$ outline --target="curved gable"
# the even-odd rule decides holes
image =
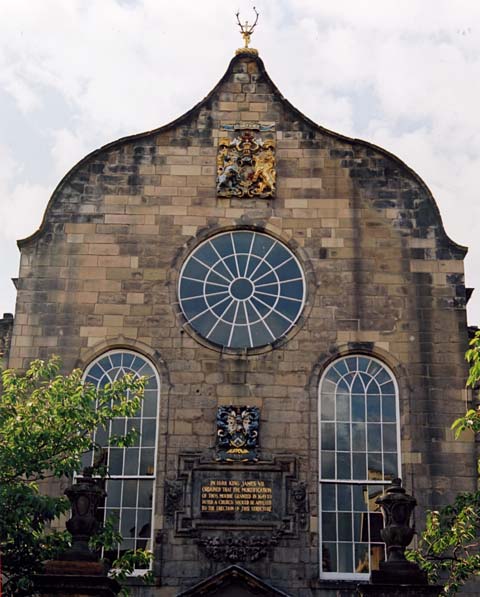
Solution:
[[[284,177],[299,178],[297,185],[288,188],[304,190],[296,195],[300,199],[321,199],[319,180],[337,177],[351,181],[350,189],[342,190],[364,197],[374,210],[389,210],[390,223],[403,234],[423,239],[436,238],[436,257],[462,259],[467,249],[452,241],[445,232],[439,211],[431,192],[419,176],[394,155],[368,142],[343,136],[317,125],[293,106],[284,98],[270,78],[260,57],[249,54],[239,54],[232,59],[222,79],[206,97],[189,111],[170,123],[154,130],[122,138],[93,151],[72,168],[61,181],[53,193],[38,231],[17,243],[22,247],[39,238],[48,229],[59,230],[57,225],[68,221],[103,223],[99,200],[106,194],[149,194],[152,187],[159,189],[160,196],[169,196],[169,175],[160,177],[152,174],[160,171],[165,152],[159,152],[158,147],[168,147],[172,150],[189,147],[196,138],[201,148],[215,147],[220,123],[234,121],[244,114],[254,114],[258,119],[275,123],[279,152],[277,170],[280,188]],[[307,151],[312,161],[293,168],[282,156],[288,157],[290,141],[300,139],[299,147]],[[205,151],[205,165],[215,169],[215,152]],[[238,93],[237,88],[247,81],[251,81],[252,93]],[[189,160],[182,160],[182,152],[178,151],[177,165],[190,165]],[[201,175],[204,171],[191,167],[192,176]],[[209,175],[213,193],[215,183],[213,170]],[[239,103],[234,98],[248,95]],[[313,178],[313,187],[304,181]],[[335,193],[328,192],[329,198],[335,199]],[[255,112],[258,105],[265,111]]]

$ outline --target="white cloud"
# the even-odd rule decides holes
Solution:
[[[251,45],[258,47],[271,76],[288,99],[314,121],[341,133],[366,138],[397,154],[421,175],[436,196],[448,234],[456,241],[471,246],[467,264],[467,285],[478,286],[479,299],[473,299],[472,321],[480,321],[480,249],[474,227],[479,215],[476,178],[480,165],[480,4],[469,0],[403,0],[401,4],[379,0],[338,0],[329,3],[316,0],[284,0],[275,3],[258,0],[261,17]],[[36,149],[44,174],[33,177],[22,169],[22,152],[10,155],[0,168],[0,214],[8,223],[8,237],[28,235],[38,227],[49,190],[84,154],[117,137],[160,126],[182,114],[207,93],[220,78],[240,41],[235,22],[236,4],[217,0],[164,2],[145,0],[137,2],[66,0],[6,0],[0,7],[0,87],[17,103],[19,118],[28,125],[42,129],[42,118],[48,113],[50,118]],[[252,0],[239,0],[241,19],[253,20]],[[66,112],[55,114],[48,104],[52,96],[62,98]],[[13,202],[29,213],[20,219],[9,216]],[[24,144],[31,143],[31,135],[24,138]]]
[[[54,171],[58,181],[78,162],[90,151],[89,144],[78,131],[64,129],[52,131],[53,143],[51,149],[51,154],[53,162]]]
[[[26,236],[32,233],[39,225],[49,192],[48,188],[40,184],[25,182],[18,182],[24,174],[20,164],[16,162],[9,149],[4,146],[0,145],[0,221],[2,225],[0,229],[0,242],[13,241],[22,236]]]

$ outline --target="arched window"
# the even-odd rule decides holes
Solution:
[[[122,377],[127,373],[148,378],[141,408],[135,417],[112,419],[109,429],[98,429],[93,439],[101,446],[106,445],[108,436],[124,434],[134,427],[140,433],[133,446],[128,448],[114,447],[108,448],[105,453],[109,472],[105,487],[107,495],[101,511],[103,517],[113,516],[123,537],[122,543],[113,551],[104,554],[109,560],[114,560],[127,550],[142,548],[151,550],[153,545],[153,510],[155,487],[155,475],[157,436],[157,422],[160,385],[158,375],[154,367],[143,355],[127,350],[114,350],[104,354],[91,363],[86,369],[84,380],[99,388]],[[93,455],[88,455],[87,465],[93,464]]]
[[[380,561],[384,559],[384,546],[379,535],[383,522],[375,500],[393,478],[399,476],[400,467],[399,454],[398,395],[396,381],[388,368],[375,358],[359,355],[353,355],[334,361],[325,371],[320,382],[319,401],[320,496],[321,578],[342,579],[367,578],[372,569],[377,569]]]

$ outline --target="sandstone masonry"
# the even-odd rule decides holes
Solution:
[[[463,264],[466,249],[448,239],[432,195],[421,179],[398,158],[371,144],[338,135],[314,124],[286,101],[269,78],[259,57],[243,53],[233,59],[226,73],[208,97],[178,120],[157,130],[121,139],[88,155],[65,176],[53,194],[38,232],[19,242],[21,259],[16,310],[8,364],[23,369],[31,359],[59,353],[66,369],[85,366],[108,349],[123,347],[145,354],[158,369],[161,385],[155,515],[157,587],[136,590],[143,596],[175,595],[225,566],[206,558],[190,537],[180,537],[164,514],[164,483],[177,479],[180,453],[211,453],[214,444],[216,408],[228,404],[247,404],[261,408],[261,451],[268,456],[291,454],[298,458],[299,478],[308,484],[308,526],[295,537],[279,543],[270,557],[248,564],[249,571],[291,595],[330,594],[319,579],[318,458],[318,385],[323,371],[333,358],[353,352],[377,357],[389,366],[399,383],[403,479],[424,510],[444,503],[459,491],[475,488],[475,447],[470,441],[455,441],[449,426],[464,410],[466,368],[463,357],[467,342]],[[177,286],[180,267],[193,248],[216,233],[236,229],[264,231],[289,246],[306,270],[307,298],[302,316],[286,337],[265,349],[232,353],[209,346],[189,329],[178,305]],[[245,121],[273,123],[276,146],[277,191],[274,199],[217,198],[215,181],[217,147],[222,125]]]

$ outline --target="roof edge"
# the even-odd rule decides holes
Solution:
[[[248,52],[239,52],[231,60],[224,74],[218,82],[209,93],[189,110],[169,123],[148,131],[122,137],[106,144],[92,151],[73,166],[63,177],[54,190],[46,206],[40,226],[34,233],[22,239],[17,240],[17,245],[19,249],[26,246],[40,237],[46,225],[47,215],[57,196],[71,175],[93,157],[106,150],[112,149],[124,143],[129,142],[167,131],[181,124],[202,108],[214,95],[219,88],[228,78],[232,72],[234,64],[244,58],[248,58],[257,62],[260,71],[272,88],[273,92],[286,108],[296,114],[301,119],[318,130],[337,139],[351,144],[355,143],[374,150],[393,160],[410,173],[415,180],[426,190],[440,224],[441,236],[444,241],[464,257],[467,253],[468,247],[459,244],[452,240],[446,232],[438,206],[433,195],[428,186],[417,173],[397,156],[385,149],[365,140],[346,136],[326,128],[316,123],[289,102],[283,95],[270,77],[261,58],[256,54]]]

